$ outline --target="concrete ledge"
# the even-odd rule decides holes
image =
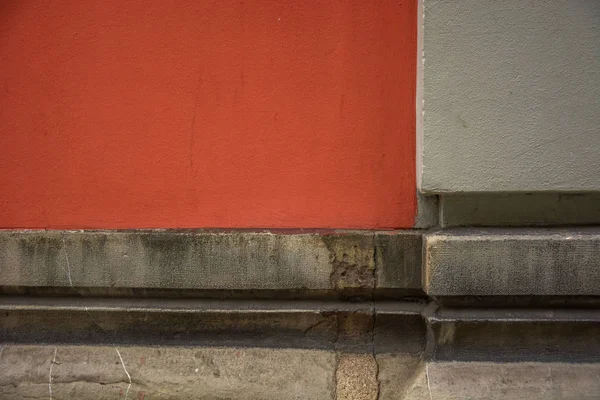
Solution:
[[[425,262],[423,274],[424,289],[428,295],[435,297],[456,296],[600,296],[600,228],[559,229],[481,229],[457,228],[435,232],[425,235]]]
[[[417,231],[392,231],[388,232],[356,231],[327,232],[207,231],[139,230],[134,231],[0,231],[0,283],[5,293],[29,289],[52,288],[57,292],[86,294],[88,290],[96,294],[127,294],[128,290],[215,291],[299,291],[365,293],[371,295],[374,290],[420,290],[421,234]]]
[[[307,348],[352,351],[358,353],[383,353],[390,352],[406,354],[422,353],[425,346],[425,323],[421,316],[424,304],[406,302],[360,303],[309,301],[277,301],[269,300],[255,301],[178,299],[63,298],[33,298],[0,296],[0,343],[48,343],[174,346],[234,346],[280,348]]]

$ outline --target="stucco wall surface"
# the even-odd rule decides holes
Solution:
[[[415,210],[415,92],[417,16],[416,1],[233,1],[187,0],[176,1],[108,0],[100,2],[69,0],[0,1],[0,228],[183,228],[187,227],[344,228],[385,228],[413,226]]]
[[[488,0],[424,0],[423,52],[423,129],[420,139],[423,150],[419,165],[421,190],[428,193],[475,192],[600,191],[600,2],[593,0],[563,0],[541,1],[515,0],[498,1]]]

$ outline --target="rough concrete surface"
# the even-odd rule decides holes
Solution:
[[[535,229],[455,228],[426,234],[424,239],[426,256],[423,274],[424,289],[430,296],[559,295],[565,296],[570,295],[600,295],[600,230],[595,228],[551,229]]]
[[[575,191],[600,191],[600,185],[600,137],[598,130],[600,123],[600,32],[598,28],[600,4],[597,0],[557,0],[533,2],[529,0],[424,0],[423,29],[423,108],[422,157],[420,161],[420,190],[429,193]]]
[[[379,233],[371,231],[312,232],[179,231],[165,230],[134,231],[0,231],[0,285],[7,287],[32,288],[62,288],[66,290],[105,289],[105,291],[125,289],[216,290],[263,290],[330,291],[356,289],[371,292],[376,288],[414,288],[419,280],[420,270],[420,235],[414,231],[392,231]],[[389,274],[399,262],[402,273]],[[384,273],[376,273],[379,267]]]

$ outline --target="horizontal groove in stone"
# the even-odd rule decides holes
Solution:
[[[549,295],[533,295],[525,296],[521,295],[519,296],[452,296],[436,297],[436,301],[443,306],[457,308],[463,307],[468,308],[492,308],[490,309],[504,308],[557,309],[572,308],[591,309],[600,308],[600,296],[571,296]]]
[[[412,354],[424,351],[425,327],[421,314],[424,304],[408,302],[385,302],[381,304],[385,312],[378,316],[377,304],[369,303],[322,302],[312,301],[280,301],[192,300],[85,298],[44,298],[0,297],[0,342],[27,343],[64,343],[87,344],[94,343],[135,345],[204,346],[235,346],[334,349],[362,352],[393,352]]]
[[[511,309],[469,308],[465,309],[455,308],[445,308],[438,311],[430,317],[428,317],[428,321],[432,323],[458,322],[481,323],[500,323],[507,322],[524,323],[551,322],[561,323],[562,322],[600,322],[600,309],[534,309]]]
[[[301,300],[297,301],[283,300],[260,300],[198,299],[114,298],[68,298],[52,297],[48,298],[13,296],[0,296],[0,310],[18,309],[23,310],[87,310],[133,312],[137,311],[166,313],[173,312],[230,312],[243,313],[250,312],[257,313],[280,312],[299,313],[308,312],[317,313],[340,312],[364,312],[371,313],[375,306],[376,310],[382,309],[384,313],[399,314],[420,314],[425,303],[417,302],[391,301],[373,303],[369,302],[356,302]]]
[[[424,291],[432,297],[457,296],[600,296],[600,228],[547,229],[456,228],[429,233],[424,236],[425,257],[423,275]]]
[[[157,290],[202,291],[264,291],[343,292],[368,294],[376,290],[420,290],[421,233],[417,231],[251,231],[156,230],[112,231],[9,231],[0,231],[0,286],[10,293],[47,288],[53,288],[63,294],[71,292],[86,295],[86,289],[100,291],[105,288],[107,295],[124,293],[128,290]]]

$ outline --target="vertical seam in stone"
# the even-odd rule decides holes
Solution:
[[[379,400],[380,396],[381,388],[381,383],[379,377],[379,366],[376,354],[373,351],[372,355],[375,365],[376,370],[375,371],[375,377],[377,385],[376,394],[375,400]]]
[[[339,366],[340,358],[340,357],[338,352],[336,348],[334,352],[335,358],[335,365],[333,373],[333,400],[337,400],[338,396],[337,389],[338,382],[337,381],[337,375]]]
[[[430,300],[430,302],[423,310],[421,314],[425,324],[426,330],[425,348],[423,352],[422,357],[423,361],[426,362],[434,356],[435,348],[435,334],[433,329],[432,324],[430,319],[438,308],[438,304],[434,300]]]
[[[380,388],[381,384],[379,378],[379,366],[378,361],[376,356],[375,345],[375,331],[377,324],[377,313],[375,299],[375,292],[377,287],[378,271],[376,235],[372,233],[373,259],[373,286],[371,289],[372,315],[371,338],[371,352],[375,365],[375,378],[377,385],[376,400],[379,400],[380,394]]]
[[[340,355],[338,349],[338,345],[340,334],[340,319],[339,312],[335,312],[335,316],[336,332],[334,344],[335,364],[333,379],[334,388],[333,399],[336,400],[338,399],[338,391],[337,393],[338,385],[337,376],[340,360]]]

